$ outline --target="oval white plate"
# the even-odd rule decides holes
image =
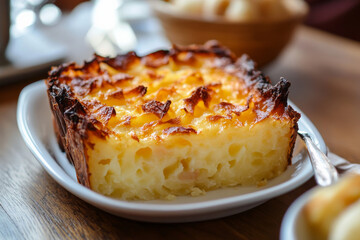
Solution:
[[[305,221],[305,218],[303,214],[303,208],[308,201],[314,189],[311,189],[302,195],[295,201],[291,205],[285,214],[281,225],[280,236],[280,240],[307,240],[312,239],[310,231]]]
[[[198,197],[179,197],[171,201],[164,200],[148,201],[126,201],[110,198],[97,193],[79,184],[76,180],[74,170],[57,145],[53,129],[50,110],[44,81],[39,81],[24,88],[20,95],[18,104],[17,115],[18,126],[24,140],[31,151],[54,180],[76,196],[89,203],[112,214],[135,220],[154,222],[186,222],[212,219],[232,215],[254,207],[270,199],[290,191],[301,185],[312,176],[312,168],[304,148],[301,144],[297,144],[291,166],[280,176],[270,181],[263,187],[236,187],[220,189],[208,192],[206,195]],[[326,146],[318,131],[303,113],[299,123],[300,130],[308,132],[322,151],[326,152]],[[302,112],[292,104],[296,111]]]

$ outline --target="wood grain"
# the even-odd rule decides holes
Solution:
[[[293,191],[246,212],[222,219],[194,223],[176,224],[157,224],[137,222],[113,216],[87,204],[65,190],[53,180],[48,175],[26,147],[18,131],[16,123],[16,107],[18,95],[23,87],[35,78],[30,76],[26,82],[0,88],[0,239],[150,239],[278,239],[281,221],[286,210],[295,199],[316,184],[312,180]],[[283,76],[292,82],[290,97],[308,116],[318,128],[331,150],[355,162],[360,162],[360,150],[358,146],[360,141],[360,65],[360,48],[358,44],[307,28],[301,28],[293,42],[279,59],[263,70],[275,80]]]

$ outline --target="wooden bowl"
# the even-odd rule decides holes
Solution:
[[[223,18],[219,19],[200,17],[187,14],[177,11],[168,3],[158,0],[150,1],[155,14],[160,20],[166,35],[171,42],[179,45],[202,44],[209,40],[214,39],[231,49],[235,54],[239,56],[245,53],[247,54],[258,63],[258,66],[263,66],[275,59],[290,41],[295,29],[302,21],[306,15],[308,10],[306,5],[290,16],[280,20],[268,20],[241,22],[230,21]]]

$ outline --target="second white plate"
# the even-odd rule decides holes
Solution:
[[[232,215],[252,208],[270,199],[293,190],[309,179],[312,175],[312,168],[304,148],[301,144],[297,144],[291,166],[280,176],[270,181],[263,187],[236,187],[220,189],[208,192],[206,195],[198,197],[178,197],[174,200],[138,201],[125,201],[107,197],[93,191],[79,184],[76,180],[74,169],[57,145],[53,129],[50,110],[44,81],[39,81],[24,88],[20,95],[17,112],[17,118],[19,129],[28,147],[52,178],[70,192],[85,201],[112,214],[131,219],[153,222],[184,222],[206,220]],[[297,108],[292,104],[296,111],[302,114],[299,124],[300,130],[308,132],[322,151],[326,152],[326,146],[320,134],[307,117]]]

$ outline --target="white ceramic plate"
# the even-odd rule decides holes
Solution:
[[[124,201],[110,198],[97,193],[81,185],[76,181],[74,169],[57,145],[53,129],[50,110],[46,92],[46,87],[44,81],[39,81],[24,88],[20,95],[17,112],[17,118],[19,129],[28,147],[52,178],[66,189],[78,197],[91,204],[112,214],[135,220],[155,222],[184,222],[206,220],[232,215],[254,207],[270,199],[290,191],[301,185],[312,176],[312,168],[304,148],[301,144],[297,144],[291,166],[280,176],[270,181],[263,187],[233,187],[210,191],[206,195],[198,197],[179,197],[171,201],[164,200],[148,201]],[[322,151],[326,152],[326,146],[320,134],[306,116],[303,113],[298,125],[300,129],[309,133]],[[292,104],[297,111],[302,112]]]
[[[303,208],[309,199],[313,191],[313,189],[300,196],[290,207],[287,211],[282,221],[280,233],[280,240],[307,240],[312,239],[310,231],[305,221],[305,218],[303,214]]]

